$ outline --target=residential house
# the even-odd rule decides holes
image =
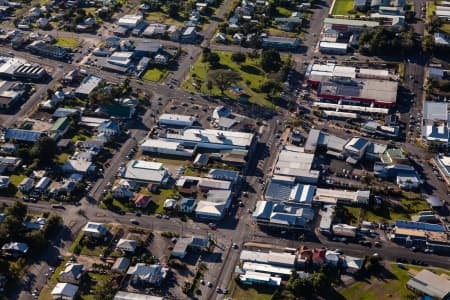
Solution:
[[[29,248],[27,244],[25,243],[15,242],[11,242],[3,245],[1,249],[4,252],[15,257],[21,256],[26,254],[27,253]]]
[[[182,198],[179,203],[179,208],[177,209],[181,212],[186,213],[192,213],[196,204],[196,200],[193,198]]]
[[[176,257],[183,259],[186,255],[189,250],[207,250],[207,249],[209,242],[208,238],[192,237],[188,237],[190,238],[179,238],[176,243],[171,253],[171,256]]]
[[[67,117],[61,117],[63,118],[58,118],[49,131],[51,137],[53,137],[56,139],[65,135],[69,129],[71,123],[69,118]]]
[[[141,208],[146,208],[151,201],[151,197],[148,195],[143,194],[139,193],[136,193],[133,200],[134,202],[136,207]]]
[[[83,264],[71,263],[67,263],[64,268],[59,274],[59,281],[62,282],[74,284],[79,284],[80,282],[81,277],[82,277],[85,270],[84,266]]]
[[[203,219],[208,219],[219,220],[223,218],[225,214],[228,210],[231,205],[232,196],[232,192],[229,190],[209,190],[207,194],[206,200],[199,201],[195,210],[196,217]]]
[[[117,242],[116,249],[127,253],[133,253],[135,252],[138,245],[138,241],[134,240],[126,239],[121,239]]]
[[[118,257],[111,268],[112,273],[113,272],[122,273],[126,272],[130,264],[130,259],[126,257]]]
[[[22,159],[18,158],[19,157],[5,156],[0,156],[0,173],[2,173],[5,171],[12,172],[16,170],[22,163]]]
[[[134,286],[148,286],[146,285],[160,286],[166,277],[169,269],[160,265],[149,265],[142,263],[137,263],[136,265],[129,268],[127,274],[131,276],[131,284]]]
[[[105,135],[115,136],[119,135],[120,131],[120,126],[118,122],[112,121],[106,121],[102,123],[97,127],[97,131],[100,133],[107,134]]]
[[[109,231],[105,226],[103,223],[88,222],[84,227],[82,230],[83,234],[86,236],[100,237],[106,235]]]
[[[75,300],[78,293],[78,287],[79,286],[68,283],[57,283],[56,285],[51,292],[52,298],[56,300]]]
[[[9,186],[11,182],[10,177],[8,176],[0,176],[0,189],[7,189]]]
[[[28,177],[25,177],[21,182],[18,187],[19,189],[22,193],[26,193],[30,191],[33,187],[34,183],[34,180]]]

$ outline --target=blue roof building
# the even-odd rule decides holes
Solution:
[[[5,133],[5,140],[11,140],[11,139],[22,142],[35,142],[44,135],[44,133],[39,131],[27,130],[22,129],[8,128]]]

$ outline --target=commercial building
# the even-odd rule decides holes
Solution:
[[[267,186],[265,194],[265,200],[274,201],[291,201],[296,203],[307,204],[312,204],[313,200],[313,197],[315,193],[316,187],[312,185],[300,184],[293,184],[293,182],[279,181],[275,175],[275,179],[270,180],[269,184]]]
[[[39,80],[45,77],[47,74],[46,70],[41,66],[37,64],[30,64],[26,63],[24,64],[20,64],[13,72],[13,77],[19,79],[24,79]]]
[[[196,27],[194,26],[187,26],[181,34],[180,39],[181,42],[188,43],[194,43],[197,38],[197,34]]]
[[[241,262],[251,262],[258,263],[267,264],[279,267],[294,269],[296,262],[296,255],[290,253],[284,252],[283,253],[270,251],[268,252],[253,251],[247,250],[242,250],[240,257]]]
[[[95,90],[103,81],[103,78],[91,74],[86,77],[83,80],[80,85],[75,91],[75,95],[78,97],[83,98],[87,98],[91,92]]]
[[[331,233],[331,228],[333,221],[333,217],[335,212],[335,208],[337,208],[333,205],[325,205],[323,210],[320,211],[321,219],[319,227],[320,232],[327,234]]]
[[[121,67],[126,68],[130,67],[132,63],[133,52],[119,51],[117,51],[107,58],[107,62],[114,65]]]
[[[438,155],[433,158],[433,161],[439,172],[446,182],[448,186],[449,184],[450,186],[450,156],[449,156]]]
[[[178,142],[167,141],[159,139],[146,139],[140,146],[140,148],[143,153],[149,153],[159,155],[179,156],[192,158],[196,149],[196,146],[192,149],[188,149],[184,147],[184,145]]]
[[[187,254],[190,249],[205,250],[207,249],[209,242],[208,238],[194,237],[190,237],[186,238],[179,238],[176,243],[171,253],[171,256],[176,257],[183,259]]]
[[[127,165],[122,174],[122,178],[130,179],[140,183],[148,183],[161,184],[168,179],[169,175],[167,171],[164,167],[162,163],[152,162],[140,160],[131,160]]]
[[[426,269],[419,272],[412,278],[407,282],[406,286],[413,291],[422,295],[427,296],[434,299],[448,299],[450,296],[450,280],[444,275],[440,276]]]
[[[449,141],[449,131],[448,124],[449,114],[448,103],[444,102],[436,102],[426,101],[424,104],[423,114],[422,131],[422,136],[423,140],[427,143],[434,143],[444,145],[448,145]]]
[[[163,139],[170,141],[174,141],[182,143],[185,146],[189,148],[197,147],[210,150],[232,150],[236,149],[249,150],[253,147],[254,141],[254,134],[242,132],[226,131],[207,129],[201,129],[189,128],[184,130],[181,134],[168,133]]]
[[[364,155],[370,144],[369,140],[359,137],[355,137],[351,139],[350,139],[346,145],[344,147],[344,155],[347,157],[346,161],[351,164],[356,164]]]
[[[336,77],[332,78],[326,78],[321,81],[317,92],[317,96],[325,100],[337,102],[339,104],[360,105],[386,107],[392,107],[396,105],[398,82],[394,81],[373,79],[360,79],[356,80],[348,77]]]
[[[348,49],[348,45],[347,43],[329,42],[325,41],[321,41],[319,44],[319,50],[321,53],[334,54],[342,55],[346,54]]]
[[[4,81],[0,81],[0,109],[6,110],[11,108],[20,102],[21,99],[25,92],[25,88],[24,84],[18,82]]]
[[[192,116],[175,114],[167,114],[165,113],[160,115],[159,120],[159,124],[162,125],[172,126],[181,127],[189,127],[193,125],[193,124],[196,120],[196,118]]]
[[[128,14],[130,15],[125,15],[118,20],[117,24],[122,27],[129,29],[133,29],[134,28],[140,23],[143,21],[143,15],[141,14]]]
[[[319,202],[325,204],[368,204],[370,197],[370,191],[368,190],[349,191],[345,190],[328,189],[322,188],[317,188],[314,198],[314,202]]]
[[[257,201],[255,210],[252,215],[252,220],[260,225],[285,228],[306,228],[309,223],[315,218],[315,211],[310,206],[287,202],[282,203],[270,201]]]
[[[155,296],[151,295],[134,293],[128,292],[120,291],[116,293],[113,300],[164,300],[164,297]]]
[[[324,29],[332,29],[336,30],[340,32],[350,33],[354,33],[361,32],[365,30],[374,28],[379,26],[380,24],[379,22],[375,21],[361,20],[351,19],[329,18],[324,18]]]
[[[278,277],[272,276],[270,274],[248,270],[243,274],[239,276],[239,279],[241,283],[253,285],[252,284],[264,285],[275,286],[280,286],[282,278]]]
[[[293,146],[286,146],[279,152],[273,174],[277,175],[294,177],[298,183],[314,184],[317,183],[321,172],[312,169],[313,162],[314,158],[314,154],[305,153],[304,148]]]
[[[287,49],[294,49],[298,47],[300,43],[300,41],[296,38],[292,38],[277,36],[268,36],[262,38],[262,47],[265,48],[274,48],[282,50]]]
[[[4,135],[5,140],[13,140],[21,142],[30,142],[34,143],[35,142],[44,135],[44,133],[39,131],[28,130],[12,128],[7,128]]]
[[[242,268],[242,270],[247,271],[245,272],[250,271],[262,273],[267,273],[267,274],[280,276],[285,278],[290,276],[292,272],[292,268],[276,267],[268,264],[264,264],[248,262],[244,262]]]

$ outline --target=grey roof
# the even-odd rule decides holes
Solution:
[[[430,271],[425,269],[416,274],[414,277],[407,282],[407,285],[415,290],[419,291],[424,294],[437,299],[445,299],[449,296],[450,292],[450,280],[449,280],[443,276],[440,276]]]
[[[127,270],[130,264],[130,259],[125,257],[119,257],[115,262],[112,267],[112,270],[120,271],[124,271]]]
[[[120,291],[115,295],[113,300],[161,300],[165,299],[163,297],[148,295],[133,293],[121,291]]]
[[[415,222],[398,220],[396,221],[395,222],[395,226],[398,228],[412,229],[419,230],[442,232],[444,232],[445,231],[445,227],[443,225],[439,224],[432,224],[421,222]]]
[[[52,115],[53,119],[54,118],[66,117],[74,113],[79,113],[79,110],[75,109],[67,108],[57,108]]]
[[[75,91],[76,94],[89,95],[94,89],[98,87],[98,86],[103,80],[102,78],[91,74],[84,78],[82,82],[78,88]]]
[[[427,202],[430,206],[431,207],[443,207],[443,203],[441,201],[439,197],[435,196],[429,196],[425,198]]]
[[[267,186],[265,195],[265,199],[267,200],[271,200],[286,201],[288,200],[291,193],[292,185],[288,183],[284,182],[275,181],[271,180]]]
[[[238,177],[240,172],[236,171],[220,169],[211,169],[208,174],[208,178],[209,177],[216,179],[221,179],[229,181],[235,181]]]
[[[159,43],[155,42],[140,42],[136,47],[134,50],[135,51],[142,51],[146,52],[155,53],[159,51],[163,46]]]
[[[42,132],[38,131],[27,130],[11,128],[8,128],[5,133],[5,138],[6,140],[13,139],[20,141],[29,142],[34,142],[38,140],[43,134]]]
[[[440,120],[447,121],[448,117],[448,104],[445,102],[436,102],[426,101],[424,104],[424,113],[423,118],[426,120]]]

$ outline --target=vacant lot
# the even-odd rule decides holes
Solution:
[[[272,296],[275,291],[273,288],[264,286],[251,285],[239,284],[233,281],[234,289],[231,298],[235,300],[248,300],[253,299],[264,300],[268,300],[272,299]]]
[[[163,81],[166,77],[168,73],[168,71],[163,69],[163,70],[156,68],[151,68],[153,69],[149,69],[143,74],[142,79],[154,82],[158,82]]]
[[[56,45],[57,45],[64,48],[73,49],[77,47],[79,43],[79,40],[76,38],[72,38],[64,37],[66,38],[58,37],[56,39]]]
[[[352,0],[336,0],[334,5],[332,14],[335,15],[348,15],[350,10],[352,10],[354,1]]]

